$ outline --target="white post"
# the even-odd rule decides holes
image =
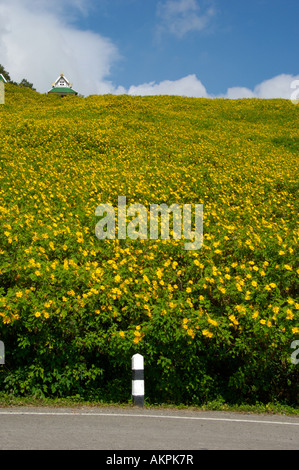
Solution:
[[[132,355],[132,392],[133,404],[140,407],[144,407],[144,360],[143,356],[139,354]]]
[[[0,341],[0,364],[5,364],[5,347],[3,341]]]

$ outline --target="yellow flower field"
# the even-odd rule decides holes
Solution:
[[[298,201],[299,107],[286,100],[214,100],[164,96],[138,97],[105,95],[63,99],[39,94],[31,90],[6,84],[5,105],[0,105],[0,338],[6,345],[6,366],[0,374],[1,389],[11,393],[53,396],[79,395],[83,397],[127,401],[130,396],[130,357],[138,351],[145,356],[148,400],[154,402],[200,403],[221,397],[225,401],[260,401],[279,400],[298,404],[299,365],[291,363],[291,342],[298,339],[299,313],[298,284]],[[184,239],[99,240],[95,235],[95,227],[99,219],[94,212],[100,204],[111,204],[117,209],[118,196],[126,196],[128,205],[135,204],[203,204],[204,240],[201,250],[189,251],[183,249]]]

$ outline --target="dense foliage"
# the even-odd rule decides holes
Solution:
[[[163,402],[197,404],[214,399],[232,402],[276,401],[298,405],[299,366],[291,362],[291,343],[299,338],[298,309],[298,195],[299,107],[286,100],[216,100],[169,97],[91,96],[85,98],[63,98],[41,95],[30,89],[6,84],[5,104],[0,107],[0,337],[6,348],[6,363],[0,370],[0,390],[17,395],[67,396],[127,402],[131,395],[131,356],[137,352],[144,354],[146,399],[153,404]],[[111,203],[116,209],[118,196],[127,196],[127,204],[204,203],[204,244],[198,252],[183,250],[183,240],[100,240],[95,237],[96,207],[102,203]]]

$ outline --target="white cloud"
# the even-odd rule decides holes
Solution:
[[[218,98],[236,99],[249,98],[262,98],[260,99],[276,98],[291,99],[292,93],[295,94],[291,85],[295,80],[299,80],[299,76],[294,76],[285,74],[281,74],[268,80],[263,81],[252,90],[245,87],[235,87],[229,88],[224,94],[216,95],[209,94],[200,80],[194,75],[189,75],[180,79],[172,81],[166,80],[159,83],[152,82],[146,83],[136,86],[131,86],[128,91],[129,95],[175,95],[191,97]]]
[[[209,24],[211,19],[215,14],[215,8],[210,7],[204,11],[202,11],[198,4],[197,0],[166,0],[162,2],[159,2],[157,10],[157,15],[160,21],[158,28],[158,33],[168,32],[180,38],[192,31],[203,31]]]
[[[250,98],[254,98],[255,97],[253,92],[249,89],[245,87],[231,87],[233,88],[229,88],[226,93],[223,97],[230,99]]]
[[[195,75],[190,75],[183,78],[173,81],[166,80],[159,83],[152,82],[139,85],[140,86],[131,86],[128,91],[128,95],[177,95],[191,97],[208,97],[207,91],[204,86],[201,82]]]
[[[82,0],[78,0],[74,3],[69,0],[60,1],[54,0],[50,3],[42,0],[2,0],[0,7],[0,62],[10,74],[11,79],[18,82],[25,78],[32,82],[37,90],[41,92],[47,92],[58,75],[62,72],[73,82],[73,88],[83,94],[110,92],[122,92],[122,88],[117,89],[107,80],[112,66],[120,57],[117,49],[111,40],[90,31],[81,31],[70,25],[65,23],[63,12],[70,10],[71,12],[68,17],[75,18],[76,14],[86,14],[86,4]]]
[[[291,85],[294,80],[299,79],[299,75],[295,77],[291,75],[282,74],[271,79],[263,81],[263,82],[255,87],[254,91],[255,95],[259,98],[282,98],[289,99],[292,92]]]
[[[243,87],[237,87],[229,88],[224,96],[222,97],[231,99],[248,98],[252,98],[269,99],[274,98],[291,99],[292,92],[294,91],[291,86],[294,81],[299,79],[299,74],[298,76],[294,76],[287,74],[282,74],[266,80],[255,86],[253,90]]]

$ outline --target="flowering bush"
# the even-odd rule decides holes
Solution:
[[[6,84],[6,102],[0,108],[0,228],[0,338],[6,345],[6,363],[0,374],[1,389],[9,393],[54,396],[79,395],[83,398],[128,401],[131,393],[131,356],[139,351],[145,357],[145,387],[147,401],[198,404],[214,398],[234,402],[277,401],[298,404],[299,366],[291,363],[291,342],[299,337],[298,312],[298,224],[298,140],[299,107],[286,100],[216,100],[163,97],[96,96],[62,99]],[[117,205],[118,195],[126,195],[128,204],[177,203],[204,204],[204,244],[199,251],[184,251],[183,240],[98,240],[95,235],[95,208],[102,203]]]

